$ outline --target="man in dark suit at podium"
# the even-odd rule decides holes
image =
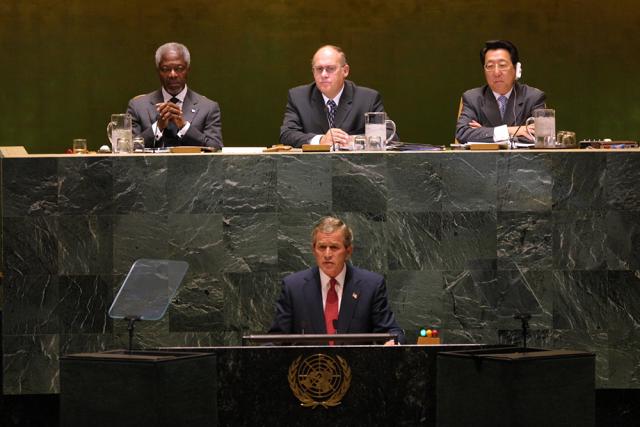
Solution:
[[[305,144],[317,144],[349,146],[350,136],[364,134],[365,129],[364,114],[368,112],[380,112],[384,111],[381,95],[375,90],[355,85],[352,81],[346,80],[350,70],[345,53],[338,46],[327,45],[320,48],[312,57],[312,71],[314,78],[314,83],[289,89],[288,99],[283,122],[280,132],[280,143],[298,148]]]
[[[353,234],[350,228],[339,219],[332,217],[324,217],[314,228],[312,234],[312,248],[318,266],[286,276],[282,284],[282,292],[276,304],[276,316],[269,333],[293,334],[376,333],[393,333],[398,335],[398,342],[403,343],[405,339],[403,330],[399,327],[389,306],[384,278],[380,275],[366,270],[354,267],[347,263],[353,251]],[[393,345],[393,339],[386,344]]]
[[[133,136],[143,136],[147,148],[156,148],[174,146],[202,146],[220,150],[222,143],[220,109],[217,103],[195,92],[187,87],[187,77],[190,70],[190,54],[186,46],[179,43],[166,43],[158,48],[155,55],[157,71],[162,87],[156,91],[133,98],[129,103],[127,111],[132,117]]]

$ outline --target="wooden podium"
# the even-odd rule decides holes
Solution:
[[[68,355],[61,358],[60,382],[61,386],[60,401],[60,425],[67,427],[130,427],[150,426],[159,427],[189,426],[194,427],[217,426],[216,382],[216,356],[210,353],[161,352],[138,351],[129,353],[123,350]]]
[[[509,348],[501,350],[491,349],[439,353],[438,358],[437,385],[438,404],[437,409],[438,426],[445,427],[469,426],[514,427],[595,426],[595,357],[592,353],[562,350],[519,349]]]

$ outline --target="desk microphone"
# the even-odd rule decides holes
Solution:
[[[329,128],[329,132],[331,137],[332,143],[332,151],[336,152],[335,141],[332,131],[332,125],[329,120],[329,113],[328,108],[326,104],[322,104],[324,105],[325,115]]]
[[[517,97],[517,89],[516,84],[518,83],[514,83],[513,89],[514,93],[513,106],[513,113],[514,127],[517,123],[516,109]],[[522,125],[518,125],[518,127],[514,133],[510,137],[510,145],[512,149],[516,148],[517,137],[516,136]],[[521,76],[517,74],[517,79]],[[518,66],[519,68],[520,64],[518,61]],[[518,74],[519,70],[517,73]]]
[[[516,144],[518,140],[518,137],[516,136],[522,125],[519,125],[515,132],[513,134],[510,138],[510,142],[511,146],[512,149],[516,148]]]

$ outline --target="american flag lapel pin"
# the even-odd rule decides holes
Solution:
[[[355,300],[359,299],[358,298],[358,294],[355,292],[353,293],[352,294],[352,298]]]

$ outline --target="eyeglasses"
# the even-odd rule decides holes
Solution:
[[[316,66],[312,67],[312,72],[315,74],[322,74],[325,70],[328,74],[332,74],[336,72],[341,66],[331,65],[329,66]]]
[[[160,72],[165,73],[169,73],[173,71],[177,74],[182,73],[186,71],[186,67],[181,65],[173,67],[165,66],[163,66],[159,67]]]
[[[497,68],[500,71],[505,71],[509,69],[512,65],[510,62],[506,61],[500,61],[496,63],[491,62],[487,62],[484,66],[485,71],[492,71]]]

